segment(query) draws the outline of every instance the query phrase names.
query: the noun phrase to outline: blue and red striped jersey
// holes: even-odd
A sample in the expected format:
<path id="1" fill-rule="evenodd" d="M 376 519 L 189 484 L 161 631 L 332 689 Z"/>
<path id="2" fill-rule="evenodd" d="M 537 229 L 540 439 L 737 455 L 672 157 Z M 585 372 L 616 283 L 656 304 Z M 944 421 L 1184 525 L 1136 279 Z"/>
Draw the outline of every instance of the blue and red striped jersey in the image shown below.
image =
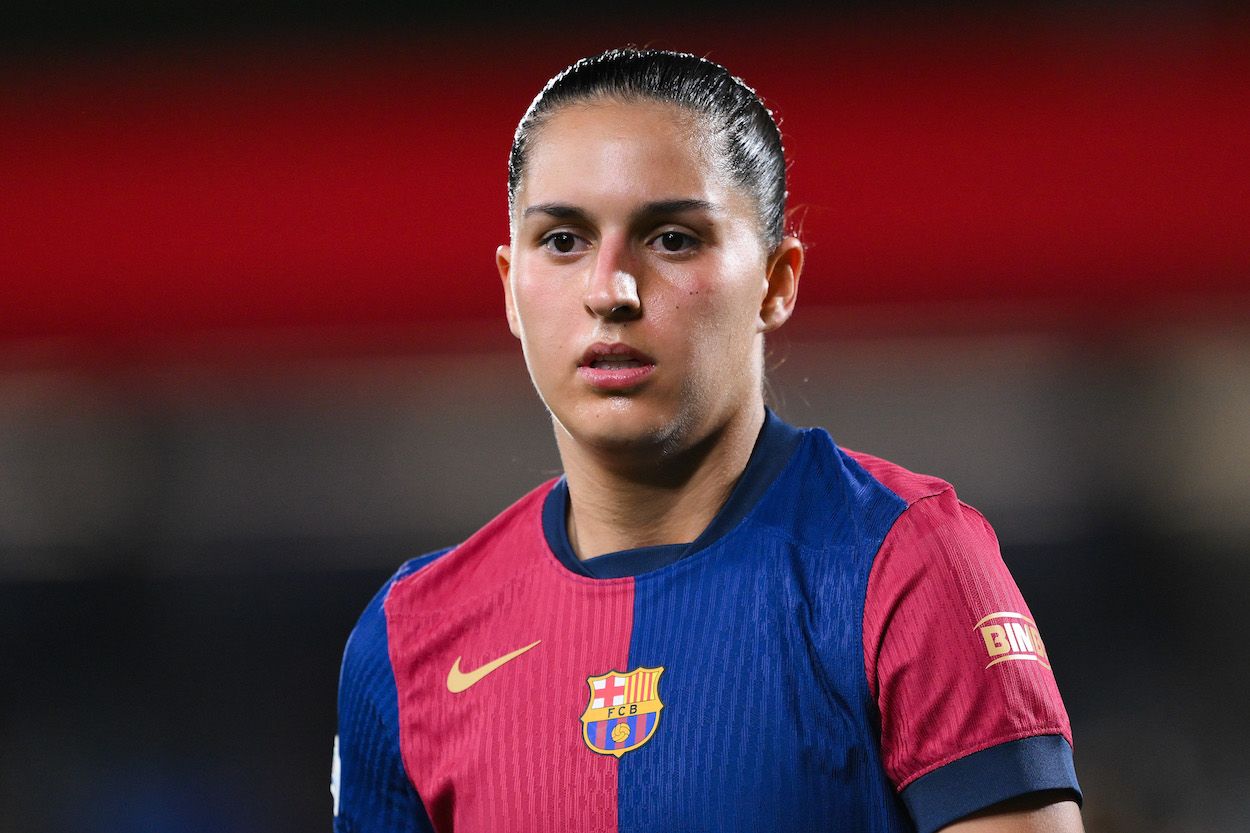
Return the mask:
<path id="1" fill-rule="evenodd" d="M 1003 800 L 1038 790 L 1068 790 L 1079 801 L 1070 729 L 1038 627 L 1002 561 L 992 529 L 977 512 L 959 501 L 949 484 L 837 446 L 823 429 L 793 429 L 770 412 L 743 475 L 715 519 L 696 541 L 578 560 L 569 545 L 565 523 L 568 494 L 563 478 L 539 486 L 463 543 L 407 562 L 369 604 L 347 642 L 341 676 L 333 787 L 336 832 L 400 831 L 930 831 Z"/>

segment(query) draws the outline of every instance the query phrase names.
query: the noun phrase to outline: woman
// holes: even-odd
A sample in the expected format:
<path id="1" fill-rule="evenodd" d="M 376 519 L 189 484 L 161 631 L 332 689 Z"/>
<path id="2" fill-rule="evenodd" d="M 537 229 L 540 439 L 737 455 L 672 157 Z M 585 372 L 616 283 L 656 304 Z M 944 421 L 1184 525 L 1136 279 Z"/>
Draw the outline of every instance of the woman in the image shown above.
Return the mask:
<path id="1" fill-rule="evenodd" d="M 785 162 L 777 124 L 753 91 L 722 67 L 687 54 L 616 49 L 578 62 L 552 80 L 529 107 L 516 132 L 509 170 L 510 243 L 496 252 L 510 329 L 520 341 L 536 390 L 551 413 L 565 475 L 531 492 L 461 545 L 407 562 L 368 607 L 347 644 L 342 675 L 334 789 L 337 830 L 833 830 L 1080 831 L 1069 729 L 1040 637 L 999 556 L 990 527 L 942 482 L 835 446 L 824 431 L 792 429 L 766 409 L 762 396 L 764 334 L 784 324 L 794 307 L 804 251 L 798 239 L 784 234 Z"/>

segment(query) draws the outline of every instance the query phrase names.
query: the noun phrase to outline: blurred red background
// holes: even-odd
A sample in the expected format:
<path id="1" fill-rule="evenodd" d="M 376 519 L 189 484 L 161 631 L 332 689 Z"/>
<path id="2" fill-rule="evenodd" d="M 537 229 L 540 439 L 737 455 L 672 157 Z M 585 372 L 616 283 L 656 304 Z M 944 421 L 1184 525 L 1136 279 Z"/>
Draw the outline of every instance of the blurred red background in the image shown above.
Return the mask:
<path id="1" fill-rule="evenodd" d="M 540 82 L 580 54 L 638 39 L 625 27 L 563 38 L 526 31 L 522 47 L 505 31 L 485 28 L 478 37 L 346 37 L 331 43 L 230 42 L 214 47 L 165 43 L 141 53 L 72 55 L 11 65 L 0 78 L 1 281 L 7 288 L 0 338 L 70 339 L 109 349 L 160 346 L 189 333 L 243 327 L 321 328 L 341 346 L 385 328 L 404 344 L 441 343 L 452 348 L 464 322 L 498 322 L 500 303 L 491 252 L 507 235 L 503 174 L 512 129 Z M 850 28 L 835 17 L 806 20 L 801 38 L 734 25 L 647 42 L 701 52 L 732 67 L 763 92 L 782 120 L 792 161 L 792 222 L 812 244 L 804 305 L 1019 303 L 1088 312 L 1103 322 L 1145 307 L 1189 301 L 1245 306 L 1250 277 L 1250 59 L 1245 28 L 1189 21 L 1186 26 L 1032 23 L 1016 18 L 912 28 L 898 21 Z"/>

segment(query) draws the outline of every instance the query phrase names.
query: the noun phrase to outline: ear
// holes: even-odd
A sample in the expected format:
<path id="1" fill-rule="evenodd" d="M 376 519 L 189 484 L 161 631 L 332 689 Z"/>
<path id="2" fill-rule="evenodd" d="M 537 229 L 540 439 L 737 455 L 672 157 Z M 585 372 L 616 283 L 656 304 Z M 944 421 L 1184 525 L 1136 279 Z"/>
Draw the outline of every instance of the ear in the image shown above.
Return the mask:
<path id="1" fill-rule="evenodd" d="M 764 293 L 761 302 L 758 326 L 760 333 L 775 330 L 787 321 L 795 307 L 799 282 L 804 260 L 803 244 L 796 237 L 786 236 L 769 257 L 766 266 Z"/>
<path id="2" fill-rule="evenodd" d="M 511 253 L 509 245 L 500 245 L 496 251 L 496 265 L 499 272 L 503 287 L 505 303 L 505 309 L 509 328 L 513 335 L 520 339 L 520 327 L 510 280 Z"/>

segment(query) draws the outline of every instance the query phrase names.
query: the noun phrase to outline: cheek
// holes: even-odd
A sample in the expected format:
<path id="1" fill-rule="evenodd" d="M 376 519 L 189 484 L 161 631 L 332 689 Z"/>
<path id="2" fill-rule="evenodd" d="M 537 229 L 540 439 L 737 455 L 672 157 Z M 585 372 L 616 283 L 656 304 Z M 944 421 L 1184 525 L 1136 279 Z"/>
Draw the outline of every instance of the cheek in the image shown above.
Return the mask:
<path id="1" fill-rule="evenodd" d="M 732 345 L 745 345 L 753 342 L 759 313 L 759 300 L 755 275 L 749 272 L 736 274 L 721 272 L 685 287 L 679 300 L 682 310 L 681 315 L 694 338 L 701 343 L 713 343 L 730 350 Z"/>
<path id="2" fill-rule="evenodd" d="M 520 324 L 522 346 L 532 374 L 540 375 L 553 364 L 565 348 L 571 329 L 567 316 L 567 299 L 560 297 L 559 282 L 534 275 L 519 275 L 514 279 L 513 290 L 514 307 Z"/>
<path id="3" fill-rule="evenodd" d="M 549 320 L 552 314 L 560 309 L 554 295 L 555 281 L 528 270 L 521 270 L 514 274 L 512 288 L 515 309 L 524 330 L 531 333 L 537 333 L 549 326 Z"/>
<path id="4" fill-rule="evenodd" d="M 671 305 L 653 315 L 652 322 L 658 330 L 679 335 L 669 346 L 679 348 L 681 355 L 669 354 L 673 358 L 678 359 L 685 368 L 681 384 L 683 395 L 695 400 L 704 400 L 709 389 L 725 390 L 737 389 L 731 380 L 748 378 L 743 369 L 750 367 L 755 343 L 755 313 L 749 298 L 737 289 L 711 282 L 687 285 L 675 296 Z"/>

